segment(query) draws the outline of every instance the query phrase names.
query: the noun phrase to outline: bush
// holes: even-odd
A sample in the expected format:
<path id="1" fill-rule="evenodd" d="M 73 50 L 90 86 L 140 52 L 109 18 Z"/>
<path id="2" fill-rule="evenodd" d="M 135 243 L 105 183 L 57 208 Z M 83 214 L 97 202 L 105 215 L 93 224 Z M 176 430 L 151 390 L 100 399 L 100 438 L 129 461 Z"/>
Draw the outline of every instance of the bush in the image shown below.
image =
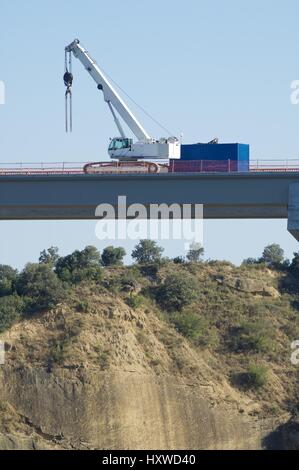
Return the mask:
<path id="1" fill-rule="evenodd" d="M 158 263 L 151 263 L 140 266 L 140 272 L 142 276 L 147 277 L 153 280 L 155 280 L 157 277 L 159 270 L 160 266 L 160 262 L 156 262 Z"/>
<path id="2" fill-rule="evenodd" d="M 243 383 L 247 388 L 258 389 L 259 389 L 265 386 L 267 382 L 267 368 L 263 366 L 255 365 L 250 365 L 247 373 L 243 374 Z"/>
<path id="3" fill-rule="evenodd" d="M 76 250 L 71 254 L 67 256 L 59 258 L 56 264 L 55 272 L 62 281 L 75 284 L 85 280 L 99 280 L 101 277 L 100 254 L 96 248 L 92 246 L 87 246 L 83 251 Z"/>
<path id="4" fill-rule="evenodd" d="M 126 253 L 123 247 L 117 247 L 109 246 L 104 249 L 101 257 L 101 261 L 104 266 L 121 265 L 123 264 L 123 258 L 125 257 Z"/>
<path id="5" fill-rule="evenodd" d="M 26 266 L 19 276 L 17 283 L 17 290 L 18 294 L 29 298 L 28 309 L 30 311 L 48 309 L 53 307 L 64 298 L 64 291 L 59 280 L 53 271 L 51 266 L 47 264 L 27 264 Z"/>
<path id="6" fill-rule="evenodd" d="M 16 320 L 20 317 L 23 306 L 23 302 L 21 298 L 16 295 L 8 296 L 0 298 L 0 333 L 11 327 Z"/>
<path id="7" fill-rule="evenodd" d="M 237 352 L 248 351 L 259 353 L 269 352 L 274 350 L 274 331 L 272 325 L 268 322 L 260 320 L 254 322 L 244 322 L 238 327 L 231 331 L 230 342 L 231 349 Z"/>
<path id="8" fill-rule="evenodd" d="M 198 243 L 193 242 L 190 246 L 186 258 L 187 256 L 188 261 L 193 262 L 199 262 L 204 253 L 204 248 Z"/>
<path id="9" fill-rule="evenodd" d="M 210 326 L 208 320 L 192 312 L 187 312 L 185 313 L 177 313 L 169 316 L 170 322 L 173 323 L 178 332 L 189 339 L 193 341 L 196 345 L 201 346 L 206 346 L 217 341 L 214 333 L 210 331 Z"/>
<path id="10" fill-rule="evenodd" d="M 0 265 L 0 297 L 10 295 L 14 292 L 16 282 L 18 273 L 17 270 L 16 270 L 11 267 L 7 265 Z"/>
<path id="11" fill-rule="evenodd" d="M 243 260 L 242 264 L 243 266 L 254 265 L 259 264 L 259 260 L 251 257 L 248 258 Z"/>
<path id="12" fill-rule="evenodd" d="M 173 258 L 173 262 L 176 264 L 185 264 L 186 262 L 184 257 L 183 256 L 180 256 Z"/>
<path id="13" fill-rule="evenodd" d="M 89 310 L 90 306 L 88 301 L 86 300 L 82 300 L 78 302 L 76 306 L 76 310 L 81 313 L 87 313 Z"/>
<path id="14" fill-rule="evenodd" d="M 136 309 L 138 308 L 142 305 L 143 301 L 144 300 L 142 296 L 138 295 L 131 295 L 125 299 L 125 301 L 129 307 L 134 308 L 132 309 Z"/>
<path id="15" fill-rule="evenodd" d="M 177 273 L 172 275 L 167 276 L 163 284 L 159 286 L 156 290 L 155 295 L 156 300 L 161 306 L 167 310 L 180 310 L 194 301 L 197 297 L 196 292 L 196 284 L 194 279 L 191 275 Z"/>
<path id="16" fill-rule="evenodd" d="M 139 244 L 135 246 L 135 247 L 132 253 L 132 258 L 136 260 L 136 262 L 140 264 L 153 263 L 160 262 L 164 249 L 158 246 L 156 242 L 152 240 L 140 240 Z"/>

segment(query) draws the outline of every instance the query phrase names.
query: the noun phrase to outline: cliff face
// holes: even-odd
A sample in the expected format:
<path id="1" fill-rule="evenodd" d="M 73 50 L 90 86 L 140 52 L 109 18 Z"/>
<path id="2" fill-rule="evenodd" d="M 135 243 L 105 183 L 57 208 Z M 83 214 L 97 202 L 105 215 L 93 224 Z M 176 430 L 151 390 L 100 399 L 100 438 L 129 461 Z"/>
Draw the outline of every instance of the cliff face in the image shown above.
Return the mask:
<path id="1" fill-rule="evenodd" d="M 0 434 L 0 446 L 7 449 L 12 448 L 138 449 L 233 449 L 260 448 L 265 431 L 257 419 L 241 414 L 238 410 L 224 404 L 214 405 L 206 398 L 202 387 L 167 376 L 159 377 L 152 375 L 133 372 L 85 372 L 78 374 L 72 371 L 60 371 L 49 373 L 43 369 L 28 369 L 16 370 L 7 368 L 1 372 L 1 403 L 9 403 L 13 421 L 13 427 Z"/>
<path id="2" fill-rule="evenodd" d="M 126 304 L 123 295 L 102 287 L 82 285 L 72 291 L 68 302 L 48 312 L 44 312 L 22 321 L 0 335 L 0 339 L 5 342 L 6 362 L 0 369 L 0 449 L 221 449 L 258 449 L 271 445 L 271 435 L 289 419 L 288 411 L 283 407 L 286 397 L 283 392 L 284 375 L 280 376 L 280 363 L 276 364 L 265 392 L 246 392 L 237 387 L 231 379 L 231 370 L 240 368 L 243 358 L 237 365 L 235 356 L 229 357 L 219 352 L 220 347 L 198 347 L 184 337 L 164 318 L 156 305 L 145 299 L 143 305 L 133 308 Z M 218 278 L 215 285 L 233 282 Z M 275 411 L 270 409 L 276 396 Z M 263 301 L 262 294 L 244 294 L 257 296 Z M 292 389 L 290 381 L 288 394 Z"/>

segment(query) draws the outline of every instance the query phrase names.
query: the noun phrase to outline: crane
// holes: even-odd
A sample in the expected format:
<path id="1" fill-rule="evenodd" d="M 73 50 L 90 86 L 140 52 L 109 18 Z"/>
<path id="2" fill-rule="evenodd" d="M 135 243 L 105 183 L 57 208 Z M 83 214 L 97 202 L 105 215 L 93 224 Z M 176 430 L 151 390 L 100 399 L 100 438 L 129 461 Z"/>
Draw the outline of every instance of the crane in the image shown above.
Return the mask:
<path id="1" fill-rule="evenodd" d="M 71 89 L 73 78 L 71 67 L 71 58 L 72 54 L 79 60 L 97 84 L 97 88 L 103 92 L 104 101 L 106 102 L 110 110 L 120 135 L 111 139 L 108 151 L 111 158 L 115 158 L 119 161 L 132 162 L 131 166 L 137 167 L 140 160 L 145 162 L 147 159 L 152 160 L 180 159 L 180 141 L 175 137 L 155 139 L 151 137 L 131 111 L 127 105 L 119 95 L 94 59 L 89 54 L 87 50 L 81 45 L 79 40 L 76 39 L 65 48 L 65 55 L 66 71 L 64 77 L 64 82 L 67 87 L 66 98 L 71 97 Z M 135 136 L 137 141 L 133 143 L 133 139 L 127 137 L 121 123 L 120 118 L 123 120 Z M 158 168 L 157 164 L 148 162 L 147 168 L 151 171 Z"/>

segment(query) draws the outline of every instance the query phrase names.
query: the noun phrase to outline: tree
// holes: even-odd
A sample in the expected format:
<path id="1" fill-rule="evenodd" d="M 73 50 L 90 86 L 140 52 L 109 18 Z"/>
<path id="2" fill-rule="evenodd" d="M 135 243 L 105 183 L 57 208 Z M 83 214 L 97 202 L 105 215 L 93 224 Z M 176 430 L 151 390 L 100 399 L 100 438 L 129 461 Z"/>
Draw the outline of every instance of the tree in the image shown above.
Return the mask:
<path id="1" fill-rule="evenodd" d="M 10 295 L 13 293 L 18 274 L 17 270 L 16 270 L 11 267 L 7 265 L 0 265 L 0 297 Z"/>
<path id="2" fill-rule="evenodd" d="M 158 246 L 154 240 L 148 240 L 140 240 L 139 244 L 136 245 L 132 253 L 132 258 L 136 260 L 138 264 L 155 263 L 161 261 L 162 254 L 164 250 L 163 248 Z"/>
<path id="3" fill-rule="evenodd" d="M 176 256 L 178 257 L 173 258 L 173 263 L 176 264 L 184 264 L 185 262 L 185 258 L 181 256 Z"/>
<path id="4" fill-rule="evenodd" d="M 61 283 L 57 276 L 53 271 L 51 266 L 48 264 L 44 264 L 28 263 L 20 274 L 17 283 L 17 290 L 18 294 L 29 298 L 28 300 L 29 310 L 33 311 L 47 309 L 54 307 L 57 303 L 63 299 L 64 293 Z"/>
<path id="5" fill-rule="evenodd" d="M 14 322 L 19 318 L 23 305 L 23 301 L 19 296 L 15 295 L 11 295 L 4 297 L 0 298 L 0 333 L 7 329 L 11 327 Z"/>
<path id="6" fill-rule="evenodd" d="M 186 306 L 193 302 L 197 298 L 196 287 L 196 283 L 193 277 L 187 274 L 176 273 L 171 275 L 167 276 L 163 283 L 157 288 L 156 293 L 156 300 L 161 306 L 167 310 L 182 310 Z"/>
<path id="7" fill-rule="evenodd" d="M 117 247 L 109 246 L 104 249 L 101 257 L 101 261 L 104 266 L 118 265 L 122 265 L 123 263 L 123 259 L 126 254 L 125 250 L 121 247 Z"/>
<path id="8" fill-rule="evenodd" d="M 267 245 L 264 249 L 262 256 L 260 260 L 260 261 L 265 263 L 270 266 L 273 266 L 278 265 L 282 263 L 284 259 L 284 251 L 280 246 L 280 245 L 274 243 L 274 244 Z"/>
<path id="9" fill-rule="evenodd" d="M 39 263 L 44 264 L 50 264 L 54 268 L 59 258 L 58 249 L 57 247 L 53 247 L 53 246 L 45 250 L 44 250 L 40 253 L 39 262 Z"/>
<path id="10" fill-rule="evenodd" d="M 64 281 L 72 283 L 77 283 L 86 280 L 98 280 L 101 276 L 101 267 L 100 265 L 101 259 L 99 251 L 94 246 L 88 246 L 81 251 L 75 250 L 72 254 L 59 258 L 56 264 L 55 271 L 59 278 Z"/>
<path id="11" fill-rule="evenodd" d="M 242 265 L 254 265 L 259 263 L 259 260 L 258 260 L 254 258 L 250 257 L 248 258 L 243 260 Z"/>
<path id="12" fill-rule="evenodd" d="M 195 262 L 195 263 L 199 262 L 204 253 L 204 249 L 201 245 L 200 243 L 193 242 L 190 246 L 186 258 L 191 262 Z"/>

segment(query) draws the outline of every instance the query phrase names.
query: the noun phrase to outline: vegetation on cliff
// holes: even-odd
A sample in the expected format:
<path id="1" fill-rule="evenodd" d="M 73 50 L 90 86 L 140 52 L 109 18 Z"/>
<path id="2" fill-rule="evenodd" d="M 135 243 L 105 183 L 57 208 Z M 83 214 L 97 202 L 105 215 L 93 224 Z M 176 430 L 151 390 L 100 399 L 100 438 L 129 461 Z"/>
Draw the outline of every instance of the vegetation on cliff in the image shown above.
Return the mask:
<path id="1" fill-rule="evenodd" d="M 284 260 L 282 249 L 276 245 L 268 245 L 260 258 L 246 260 L 239 268 L 226 261 L 202 261 L 203 248 L 193 245 L 186 258 L 163 259 L 163 250 L 153 242 L 142 240 L 133 251 L 134 265 L 123 266 L 124 249 L 109 246 L 100 253 L 95 247 L 89 246 L 65 256 L 59 256 L 57 249 L 52 247 L 42 252 L 38 263 L 30 263 L 20 272 L 0 264 L 0 339 L 4 339 L 8 352 L 6 360 L 21 364 L 28 362 L 44 367 L 50 372 L 55 368 L 92 367 L 104 371 L 129 367 L 142 368 L 158 375 L 167 373 L 197 379 L 200 375 L 196 358 L 205 357 L 216 375 L 227 381 L 234 390 L 259 404 L 259 413 L 265 416 L 274 416 L 286 412 L 296 415 L 299 402 L 297 384 L 299 372 L 297 367 L 291 363 L 291 342 L 299 339 L 299 255 L 295 254 L 291 262 Z M 185 347 L 193 352 L 186 358 Z"/>

